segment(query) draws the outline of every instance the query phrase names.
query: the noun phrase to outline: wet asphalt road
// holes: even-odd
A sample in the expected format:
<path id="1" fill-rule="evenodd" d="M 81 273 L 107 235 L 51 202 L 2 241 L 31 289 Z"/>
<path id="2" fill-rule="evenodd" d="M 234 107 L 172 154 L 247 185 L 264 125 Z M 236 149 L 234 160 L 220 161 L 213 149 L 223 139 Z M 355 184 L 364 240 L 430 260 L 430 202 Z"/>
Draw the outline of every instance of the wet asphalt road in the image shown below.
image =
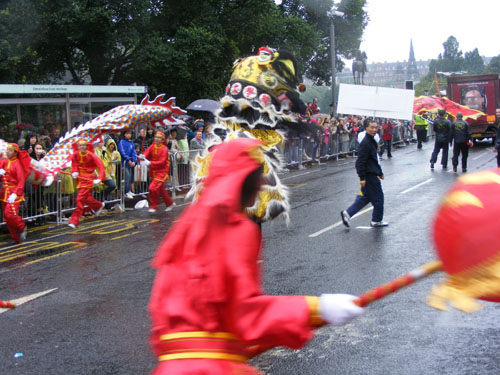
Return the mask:
<path id="1" fill-rule="evenodd" d="M 77 231 L 70 231 L 66 226 L 32 228 L 27 243 L 12 247 L 4 235 L 0 240 L 0 300 L 14 299 L 53 288 L 57 290 L 0 315 L 0 374 L 147 374 L 156 363 L 148 347 L 149 320 L 146 308 L 154 275 L 150 263 L 156 247 L 183 207 L 169 213 L 159 212 L 152 215 L 144 211 L 133 211 L 83 221 Z M 293 294 L 318 295 L 324 292 L 343 292 L 357 295 L 397 277 L 422 264 L 435 259 L 429 233 L 434 211 L 442 195 L 452 185 L 456 175 L 437 166 L 435 173 L 429 170 L 428 161 L 432 147 L 429 142 L 421 152 L 413 145 L 396 149 L 393 159 L 381 161 L 384 170 L 385 216 L 391 226 L 381 229 L 368 229 L 371 210 L 352 220 L 351 230 L 339 225 L 339 212 L 352 202 L 359 189 L 352 159 L 345 159 L 302 170 L 284 174 L 282 179 L 290 188 L 292 205 L 291 222 L 288 227 L 280 220 L 264 225 L 264 284 L 268 294 Z M 275 349 L 251 361 L 266 375 L 313 374 L 500 374 L 500 304 L 484 303 L 484 308 L 472 316 L 457 311 L 441 312 L 429 308 L 425 303 L 426 295 L 441 276 L 434 275 L 368 307 L 361 318 L 344 327 L 325 327 L 317 331 L 316 337 L 302 350 Z M 469 161 L 469 172 L 496 167 L 495 155 L 486 144 L 472 149 Z M 323 228 L 334 227 L 319 234 Z"/>

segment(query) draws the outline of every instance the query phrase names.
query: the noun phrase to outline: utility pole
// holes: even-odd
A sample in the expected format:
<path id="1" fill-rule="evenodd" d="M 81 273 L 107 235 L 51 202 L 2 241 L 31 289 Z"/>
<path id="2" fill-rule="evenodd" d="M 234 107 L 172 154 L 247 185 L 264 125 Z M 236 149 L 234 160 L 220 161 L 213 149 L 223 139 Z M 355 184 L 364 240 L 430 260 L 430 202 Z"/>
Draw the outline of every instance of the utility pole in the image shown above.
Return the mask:
<path id="1" fill-rule="evenodd" d="M 331 19 L 330 28 L 331 51 L 331 71 L 332 81 L 331 85 L 332 89 L 331 88 L 332 94 L 332 113 L 335 117 L 337 113 L 336 106 L 336 66 L 335 37 L 334 20 L 332 15 Z"/>
<path id="2" fill-rule="evenodd" d="M 336 10 L 336 6 L 337 5 L 333 4 L 332 9 L 328 12 L 331 19 L 330 28 L 330 33 L 331 55 L 331 66 L 332 84 L 331 82 L 332 88 L 332 112 L 334 116 L 337 114 L 336 97 L 336 60 L 335 39 L 335 35 L 334 16 L 343 17 L 344 13 Z"/>

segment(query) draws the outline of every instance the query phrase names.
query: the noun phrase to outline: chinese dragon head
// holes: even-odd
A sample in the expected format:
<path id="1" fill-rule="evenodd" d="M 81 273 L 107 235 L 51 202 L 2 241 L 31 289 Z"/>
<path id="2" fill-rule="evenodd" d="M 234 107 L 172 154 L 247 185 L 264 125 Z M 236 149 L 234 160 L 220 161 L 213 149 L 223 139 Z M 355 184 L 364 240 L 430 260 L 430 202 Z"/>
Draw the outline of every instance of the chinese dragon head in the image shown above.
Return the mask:
<path id="1" fill-rule="evenodd" d="M 248 210 L 248 215 L 258 222 L 266 221 L 283 214 L 288 218 L 289 205 L 287 188 L 281 183 L 277 174 L 282 168 L 283 164 L 279 147 L 284 142 L 286 133 L 291 128 L 299 132 L 308 131 L 306 126 L 299 121 L 298 115 L 305 113 L 306 105 L 299 99 L 299 91 L 305 91 L 305 86 L 299 83 L 298 66 L 295 58 L 290 52 L 277 50 L 267 47 L 261 47 L 256 55 L 239 59 L 234 63 L 231 77 L 225 90 L 225 94 L 220 100 L 221 108 L 216 114 L 216 123 L 212 129 L 212 140 L 208 142 L 202 155 L 197 158 L 197 168 L 195 172 L 195 183 L 188 196 L 196 196 L 200 192 L 208 170 L 210 148 L 215 144 L 241 137 L 254 138 L 261 141 L 265 152 L 264 174 L 265 182 L 253 207 Z"/>

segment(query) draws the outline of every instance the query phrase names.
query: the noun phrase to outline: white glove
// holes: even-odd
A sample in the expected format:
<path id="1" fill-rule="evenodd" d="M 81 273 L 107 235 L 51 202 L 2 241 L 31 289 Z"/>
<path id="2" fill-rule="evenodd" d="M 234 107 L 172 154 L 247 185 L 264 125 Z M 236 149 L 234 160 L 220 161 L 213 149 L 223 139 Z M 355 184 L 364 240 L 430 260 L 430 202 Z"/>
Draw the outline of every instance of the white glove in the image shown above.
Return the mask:
<path id="1" fill-rule="evenodd" d="M 143 159 L 140 163 L 141 166 L 148 166 L 150 165 L 150 161 L 146 159 Z"/>
<path id="2" fill-rule="evenodd" d="M 101 183 L 101 179 L 94 179 L 93 182 L 94 185 L 99 185 L 97 184 Z"/>
<path id="3" fill-rule="evenodd" d="M 54 176 L 47 176 L 44 181 L 43 184 L 43 186 L 47 187 L 51 185 L 52 184 L 54 180 Z"/>
<path id="4" fill-rule="evenodd" d="M 319 302 L 319 308 L 321 316 L 326 322 L 337 326 L 346 324 L 355 318 L 363 314 L 365 310 L 352 302 L 360 297 L 346 294 L 321 294 Z"/>
<path id="5" fill-rule="evenodd" d="M 0 176 L 1 176 L 5 175 L 6 171 L 4 169 L 0 169 Z"/>
<path id="6" fill-rule="evenodd" d="M 145 159 L 145 155 L 143 154 L 142 154 L 138 156 L 138 158 L 144 160 Z"/>
<path id="7" fill-rule="evenodd" d="M 11 193 L 8 198 L 8 200 L 7 198 L 8 203 L 12 204 L 16 201 L 17 195 L 15 193 Z"/>
<path id="8" fill-rule="evenodd" d="M 72 178 L 75 179 L 79 176 L 79 172 L 73 172 L 72 174 Z"/>

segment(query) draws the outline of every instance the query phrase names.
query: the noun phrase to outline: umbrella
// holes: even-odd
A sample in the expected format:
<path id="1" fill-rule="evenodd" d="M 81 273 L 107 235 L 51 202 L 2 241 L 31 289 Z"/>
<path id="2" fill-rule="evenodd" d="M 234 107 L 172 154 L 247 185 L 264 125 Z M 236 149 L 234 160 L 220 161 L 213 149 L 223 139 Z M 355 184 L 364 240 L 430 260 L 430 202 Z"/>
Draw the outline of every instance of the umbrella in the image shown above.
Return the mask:
<path id="1" fill-rule="evenodd" d="M 173 121 L 167 120 L 169 119 L 164 119 L 163 122 L 165 125 L 170 126 L 184 125 L 187 123 L 181 119 L 175 118 L 174 117 Z"/>
<path id="2" fill-rule="evenodd" d="M 188 110 L 200 111 L 209 112 L 214 112 L 220 109 L 220 103 L 214 100 L 210 99 L 198 99 L 191 103 L 185 108 Z"/>
<path id="3" fill-rule="evenodd" d="M 166 134 L 169 135 L 170 135 L 171 131 L 175 130 L 177 132 L 176 139 L 176 140 L 180 140 L 184 138 L 187 132 L 187 128 L 178 126 L 174 126 L 169 129 L 166 130 Z"/>
<path id="4" fill-rule="evenodd" d="M 441 98 L 434 96 L 429 97 L 425 96 L 421 96 L 414 99 L 413 114 L 421 114 L 426 112 L 430 112 L 434 113 L 438 111 L 438 109 L 443 109 L 449 114 L 455 117 L 458 112 L 462 113 L 464 119 L 470 118 L 475 119 L 486 114 L 476 110 L 471 109 L 468 107 L 455 102 L 443 97 Z"/>

